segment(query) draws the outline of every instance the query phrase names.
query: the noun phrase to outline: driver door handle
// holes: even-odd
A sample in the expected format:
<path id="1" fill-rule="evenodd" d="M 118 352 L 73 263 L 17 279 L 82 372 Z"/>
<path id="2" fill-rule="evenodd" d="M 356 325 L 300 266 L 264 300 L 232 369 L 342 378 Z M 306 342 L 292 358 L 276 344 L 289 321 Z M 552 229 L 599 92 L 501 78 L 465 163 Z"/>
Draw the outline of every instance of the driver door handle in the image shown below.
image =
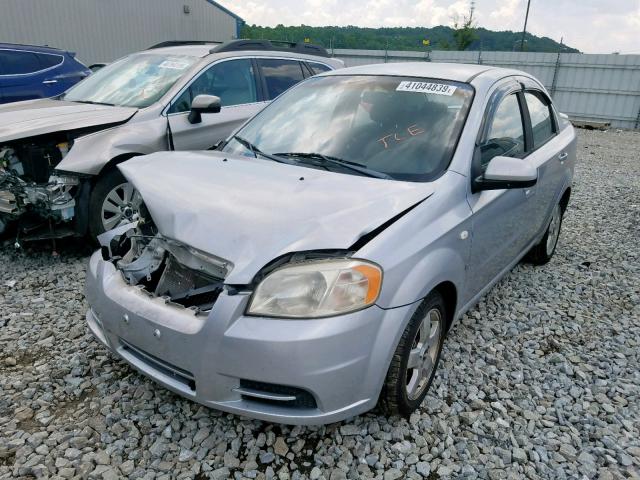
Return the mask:
<path id="1" fill-rule="evenodd" d="M 562 162 L 567 159 L 568 155 L 568 153 L 567 152 L 563 152 L 558 155 L 558 160 Z"/>
<path id="2" fill-rule="evenodd" d="M 45 84 L 54 84 L 58 82 L 59 81 L 54 79 L 52 80 L 46 80 L 41 83 Z"/>

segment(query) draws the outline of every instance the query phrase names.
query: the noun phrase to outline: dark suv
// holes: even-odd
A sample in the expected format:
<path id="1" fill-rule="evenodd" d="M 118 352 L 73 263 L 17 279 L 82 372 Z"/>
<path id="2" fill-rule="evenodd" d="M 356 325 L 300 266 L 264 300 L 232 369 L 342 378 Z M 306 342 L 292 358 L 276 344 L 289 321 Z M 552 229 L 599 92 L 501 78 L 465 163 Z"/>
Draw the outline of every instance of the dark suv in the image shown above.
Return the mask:
<path id="1" fill-rule="evenodd" d="M 6 103 L 10 102 L 55 96 L 63 92 L 92 73 L 87 67 L 74 58 L 74 54 L 69 52 L 49 47 L 10 44 L 0 43 L 0 103 Z"/>

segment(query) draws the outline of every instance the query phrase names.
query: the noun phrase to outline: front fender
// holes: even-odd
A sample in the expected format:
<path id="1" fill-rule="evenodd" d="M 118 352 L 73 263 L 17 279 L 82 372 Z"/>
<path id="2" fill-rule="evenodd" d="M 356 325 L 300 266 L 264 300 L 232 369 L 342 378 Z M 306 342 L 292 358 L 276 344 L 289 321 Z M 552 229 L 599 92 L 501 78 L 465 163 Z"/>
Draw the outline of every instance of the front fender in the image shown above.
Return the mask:
<path id="1" fill-rule="evenodd" d="M 422 255 L 419 259 L 412 257 L 406 262 L 400 264 L 390 272 L 385 271 L 385 278 L 392 276 L 401 276 L 402 280 L 396 290 L 388 292 L 379 299 L 380 307 L 385 308 L 393 308 L 415 302 L 424 298 L 439 285 L 445 282 L 453 283 L 457 293 L 457 302 L 453 314 L 457 313 L 460 306 L 460 297 L 462 293 L 465 279 L 465 259 L 461 252 L 442 246 Z"/>
<path id="2" fill-rule="evenodd" d="M 166 136 L 166 122 L 161 117 L 140 122 L 129 123 L 90 134 L 76 139 L 71 149 L 61 162 L 56 166 L 56 170 L 88 175 L 98 175 L 111 159 L 122 155 L 133 154 L 148 154 L 167 149 Z"/>
<path id="3" fill-rule="evenodd" d="M 357 253 L 358 257 L 372 260 L 383 267 L 384 275 L 382 290 L 377 303 L 382 308 L 388 309 L 410 304 L 422 299 L 432 290 L 442 282 L 450 282 L 455 286 L 459 304 L 464 290 L 466 271 L 471 246 L 470 223 L 471 211 L 465 197 L 466 177 L 450 172 L 434 182 L 435 193 L 368 243 Z M 456 313 L 460 305 L 456 305 Z"/>

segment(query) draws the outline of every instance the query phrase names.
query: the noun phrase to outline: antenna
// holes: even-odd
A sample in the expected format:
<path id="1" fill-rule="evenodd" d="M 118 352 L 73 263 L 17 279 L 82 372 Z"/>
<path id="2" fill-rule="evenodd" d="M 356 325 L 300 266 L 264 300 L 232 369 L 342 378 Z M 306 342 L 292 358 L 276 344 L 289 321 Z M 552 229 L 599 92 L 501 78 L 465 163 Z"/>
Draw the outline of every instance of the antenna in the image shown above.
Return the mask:
<path id="1" fill-rule="evenodd" d="M 530 6 L 530 0 L 527 1 L 527 6 L 525 18 L 521 41 L 521 51 L 525 50 L 524 49 L 525 37 L 528 18 Z"/>

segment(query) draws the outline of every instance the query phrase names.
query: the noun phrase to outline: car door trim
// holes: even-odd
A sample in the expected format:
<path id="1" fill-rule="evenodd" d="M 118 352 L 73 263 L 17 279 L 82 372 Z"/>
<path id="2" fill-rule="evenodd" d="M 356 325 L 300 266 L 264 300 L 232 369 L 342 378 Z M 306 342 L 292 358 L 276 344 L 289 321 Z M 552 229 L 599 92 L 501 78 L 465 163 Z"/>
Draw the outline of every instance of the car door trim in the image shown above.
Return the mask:
<path id="1" fill-rule="evenodd" d="M 517 83 L 514 77 L 507 77 L 495 82 L 498 84 L 496 88 L 491 94 L 485 108 L 481 123 L 476 139 L 476 146 L 480 146 L 487 137 L 489 128 L 497 110 L 503 99 L 509 95 L 522 89 L 521 85 Z"/>
<path id="2" fill-rule="evenodd" d="M 253 57 L 243 56 L 234 57 L 219 59 L 207 64 L 192 77 L 189 82 L 184 85 L 172 98 L 169 102 L 163 109 L 161 113 L 162 116 L 168 116 L 181 115 L 189 112 L 174 112 L 170 113 L 168 112 L 178 98 L 201 76 L 207 71 L 214 66 L 225 62 L 239 60 L 250 60 L 253 68 L 254 66 Z M 258 100 L 258 101 L 222 107 L 225 108 L 257 104 L 262 102 Z M 256 98 L 258 98 L 258 78 L 256 78 Z"/>
<path id="3" fill-rule="evenodd" d="M 532 147 L 527 153 L 527 155 L 536 151 L 544 146 L 559 135 L 559 124 L 556 115 L 555 109 L 552 101 L 545 92 L 538 88 L 525 86 L 525 89 L 522 93 L 523 100 L 530 131 Z M 546 106 L 549 110 L 553 133 L 550 137 L 549 137 L 541 144 L 536 146 L 533 142 L 533 129 L 528 105 L 524 96 L 526 92 L 535 92 L 540 94 L 547 103 Z"/>
<path id="4" fill-rule="evenodd" d="M 174 103 L 182 94 L 196 80 L 206 71 L 210 68 L 222 62 L 244 59 L 248 59 L 252 61 L 252 65 L 256 71 L 256 90 L 258 101 L 230 106 L 228 107 L 251 105 L 268 102 L 266 91 L 266 86 L 260 84 L 263 80 L 261 70 L 257 64 L 257 59 L 276 59 L 296 61 L 299 63 L 305 61 L 298 57 L 270 56 L 243 56 L 245 55 L 226 58 L 218 59 L 205 65 L 176 93 L 162 110 L 161 116 L 170 116 L 179 114 L 183 114 L 186 112 L 178 112 L 168 113 L 168 111 Z M 264 89 L 261 101 L 258 92 L 262 89 Z M 333 70 L 328 64 L 328 66 Z"/>

